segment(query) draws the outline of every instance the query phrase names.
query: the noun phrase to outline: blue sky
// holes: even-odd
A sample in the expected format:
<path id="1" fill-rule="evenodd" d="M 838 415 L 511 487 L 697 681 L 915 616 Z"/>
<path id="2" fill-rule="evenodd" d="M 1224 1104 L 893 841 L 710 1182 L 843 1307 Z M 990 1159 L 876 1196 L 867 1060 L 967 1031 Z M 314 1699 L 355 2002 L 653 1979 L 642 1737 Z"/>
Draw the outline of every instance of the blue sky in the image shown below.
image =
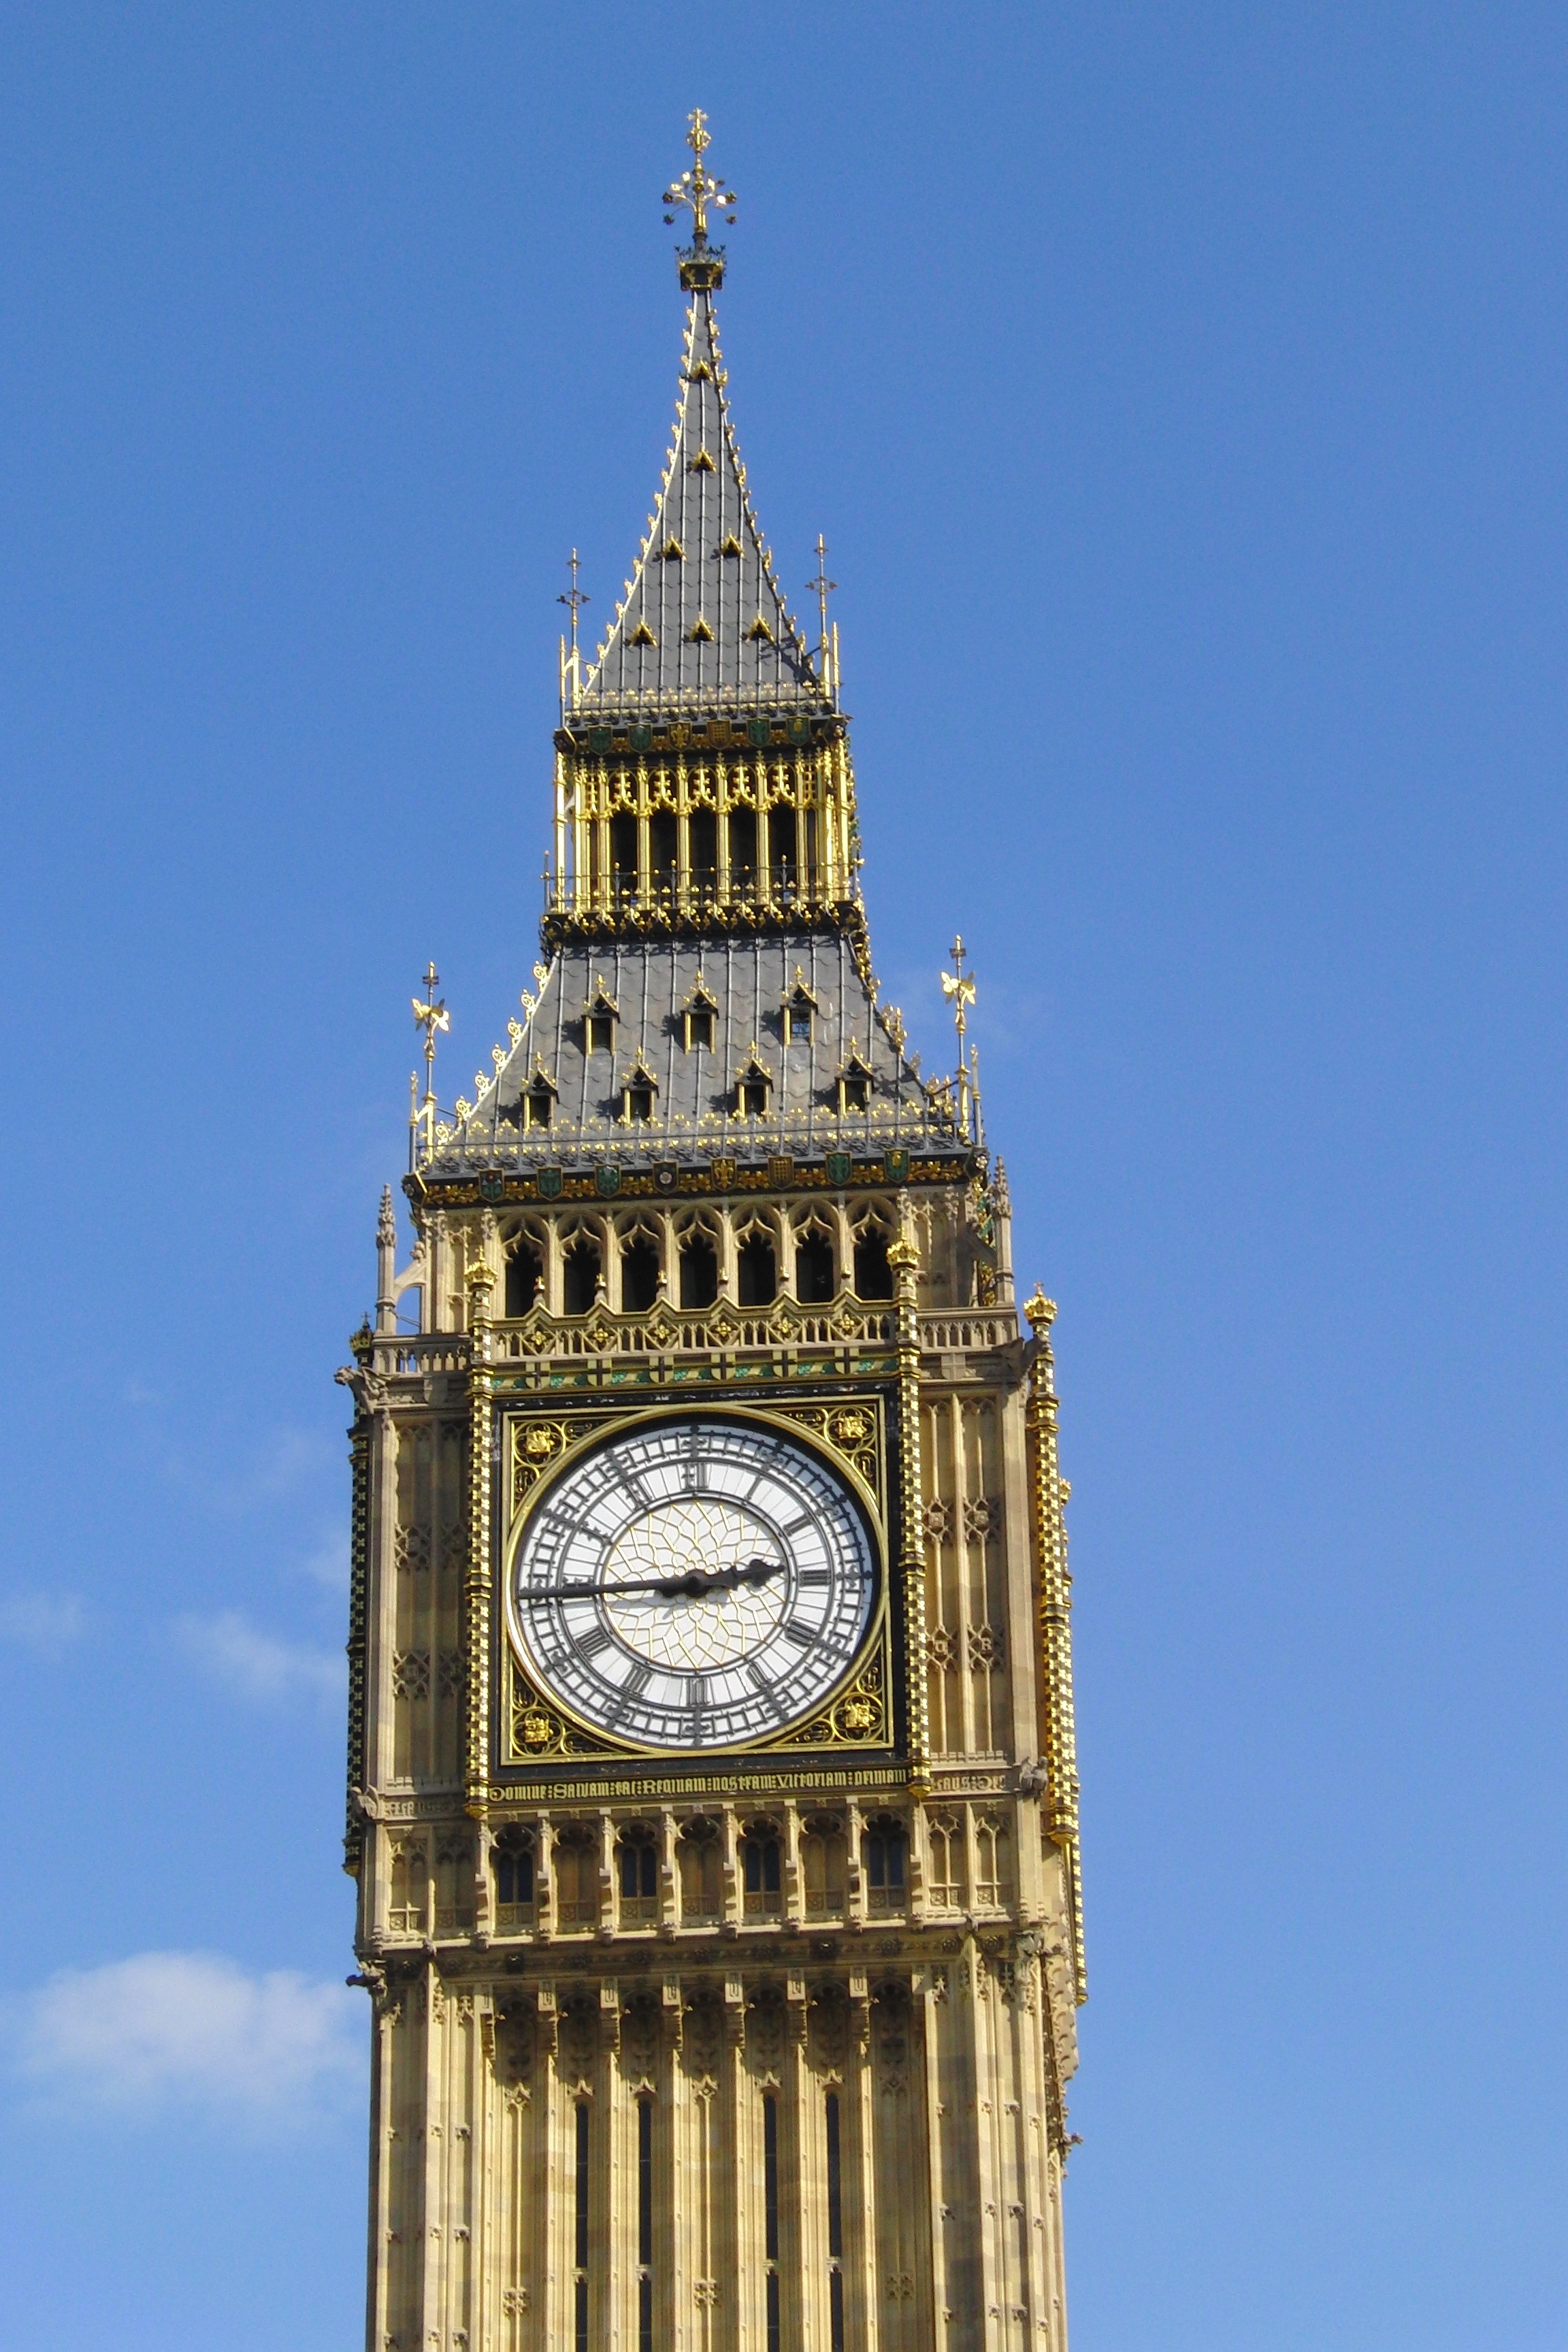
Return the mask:
<path id="1" fill-rule="evenodd" d="M 1078 2352 L 1371 2352 L 1419 2340 L 1542 2351 L 1568 2338 L 1563 2120 L 1564 115 L 1568 28 L 1560 10 L 1510 6 L 903 6 L 733 13 L 489 6 L 13 7 L 0 20 L 0 768 L 10 1101 L 0 1532 L 8 1928 L 0 1958 L 0 2264 L 8 2336 L 58 2346 L 318 2350 L 356 2339 L 363 2265 L 363 1998 L 342 1990 L 351 1927 L 339 1867 L 345 1400 L 331 1382 L 372 1291 L 380 1185 L 397 1175 L 414 1040 L 408 1000 L 432 953 L 453 1010 L 453 1084 L 485 1064 L 534 955 L 566 551 L 602 621 L 647 512 L 675 390 L 681 304 L 657 198 L 706 106 L 716 163 L 739 186 L 722 312 L 731 392 L 762 520 L 798 604 L 825 530 L 856 741 L 877 964 L 930 1066 L 941 1059 L 942 956 L 956 927 L 971 946 L 992 1139 L 1007 1157 L 1022 1271 L 1062 1308 L 1057 1331 L 1072 1511 L 1092 1997 L 1069 2184 L 1069 2293 Z"/>

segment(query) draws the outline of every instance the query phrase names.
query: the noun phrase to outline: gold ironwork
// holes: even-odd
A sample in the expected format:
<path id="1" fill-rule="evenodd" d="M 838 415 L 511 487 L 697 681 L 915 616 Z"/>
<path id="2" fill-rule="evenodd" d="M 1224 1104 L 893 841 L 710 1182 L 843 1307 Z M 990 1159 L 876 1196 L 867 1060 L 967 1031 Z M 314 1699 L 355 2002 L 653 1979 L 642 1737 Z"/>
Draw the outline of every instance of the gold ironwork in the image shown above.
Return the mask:
<path id="1" fill-rule="evenodd" d="M 700 248 L 707 243 L 709 208 L 720 211 L 732 225 L 737 196 L 718 175 L 710 173 L 702 159 L 711 142 L 704 111 L 698 108 L 691 112 L 686 143 L 694 151 L 694 166 L 679 176 L 665 192 L 662 201 L 668 208 L 665 216 L 667 224 L 673 225 L 677 210 L 684 205 L 691 211 L 694 240 Z"/>

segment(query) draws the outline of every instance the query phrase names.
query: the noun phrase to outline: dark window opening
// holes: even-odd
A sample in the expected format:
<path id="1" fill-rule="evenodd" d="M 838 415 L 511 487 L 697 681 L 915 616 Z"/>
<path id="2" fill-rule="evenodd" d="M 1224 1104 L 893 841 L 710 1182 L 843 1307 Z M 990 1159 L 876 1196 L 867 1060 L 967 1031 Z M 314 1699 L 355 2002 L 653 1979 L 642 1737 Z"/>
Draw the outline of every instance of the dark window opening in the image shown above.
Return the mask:
<path id="1" fill-rule="evenodd" d="M 865 1842 L 868 1885 L 874 1889 L 901 1889 L 905 1884 L 905 1843 L 902 1831 L 895 1827 L 872 1831 Z"/>
<path id="2" fill-rule="evenodd" d="M 497 1899 L 502 1905 L 531 1903 L 534 1897 L 533 1855 L 531 1849 L 524 1847 L 500 1847 L 493 1853 L 493 1865 Z"/>
<path id="3" fill-rule="evenodd" d="M 714 1043 L 713 1028 L 714 1017 L 710 1008 L 694 1008 L 688 1013 L 688 1049 L 698 1048 L 711 1050 Z"/>
<path id="4" fill-rule="evenodd" d="M 526 1092 L 521 1098 L 524 1129 L 548 1129 L 551 1124 L 552 1098 L 549 1089 L 542 1086 L 536 1086 Z"/>
<path id="5" fill-rule="evenodd" d="M 737 1254 L 739 1303 L 743 1306 L 764 1306 L 773 1302 L 777 1289 L 776 1260 L 772 1241 L 764 1234 L 753 1234 L 742 1243 Z"/>
<path id="6" fill-rule="evenodd" d="M 826 2101 L 826 2125 L 827 2169 L 828 2242 L 829 2256 L 836 2262 L 843 2256 L 842 2199 L 839 2101 L 837 2093 L 828 2093 Z"/>
<path id="7" fill-rule="evenodd" d="M 887 1236 L 873 1231 L 863 1234 L 856 1242 L 854 1256 L 855 1294 L 863 1300 L 890 1300 L 894 1294 L 892 1269 L 889 1262 Z"/>
<path id="8" fill-rule="evenodd" d="M 634 815 L 624 814 L 612 818 L 610 826 L 611 859 L 614 884 L 617 894 L 636 890 L 637 883 L 637 821 Z"/>
<path id="9" fill-rule="evenodd" d="M 868 1081 L 866 1076 L 856 1075 L 844 1077 L 842 1084 L 842 1100 L 844 1111 L 865 1112 L 868 1108 Z"/>
<path id="10" fill-rule="evenodd" d="M 718 849 L 717 817 L 712 812 L 697 812 L 689 817 L 689 854 L 691 881 L 699 895 L 710 897 L 716 889 L 718 875 Z"/>
<path id="11" fill-rule="evenodd" d="M 704 1235 L 698 1234 L 689 1237 L 681 1248 L 679 1263 L 679 1298 L 682 1308 L 702 1308 L 715 1304 L 719 1291 L 719 1267 L 717 1255 L 711 1242 Z"/>
<path id="12" fill-rule="evenodd" d="M 608 1013 L 591 1013 L 586 1020 L 585 1049 L 589 1055 L 599 1052 L 612 1052 L 614 1047 L 615 1016 Z"/>
<path id="13" fill-rule="evenodd" d="M 781 1850 L 778 1839 L 768 1837 L 749 1837 L 743 1841 L 742 1849 L 744 1889 L 748 1894 L 774 1893 L 781 1888 Z"/>
<path id="14" fill-rule="evenodd" d="M 634 1085 L 626 1088 L 626 1116 L 630 1123 L 648 1123 L 652 1121 L 654 1098 L 651 1087 L 644 1085 Z"/>
<path id="15" fill-rule="evenodd" d="M 774 889 L 781 894 L 798 889 L 799 873 L 795 812 L 780 808 L 770 814 L 770 852 Z"/>
<path id="16" fill-rule="evenodd" d="M 649 841 L 651 878 L 656 888 L 673 889 L 678 878 L 678 819 L 672 814 L 657 814 L 649 821 Z"/>
<path id="17" fill-rule="evenodd" d="M 835 1255 L 831 1239 L 825 1234 L 814 1230 L 803 1235 L 797 1245 L 795 1260 L 795 1286 L 797 1297 L 804 1303 L 825 1303 L 834 1298 L 836 1284 Z"/>
<path id="18" fill-rule="evenodd" d="M 816 811 L 806 811 L 805 819 L 804 880 L 807 895 L 815 896 L 818 887 L 817 820 Z"/>
<path id="19" fill-rule="evenodd" d="M 639 1235 L 626 1244 L 621 1255 L 622 1311 L 636 1313 L 647 1312 L 657 1302 L 660 1271 L 660 1259 L 657 1245 L 648 1238 Z"/>
<path id="20" fill-rule="evenodd" d="M 540 1253 L 531 1242 L 520 1241 L 507 1259 L 505 1273 L 504 1309 L 507 1318 L 516 1318 L 526 1315 L 533 1306 L 542 1279 L 543 1268 Z"/>
<path id="21" fill-rule="evenodd" d="M 623 1897 L 629 1899 L 652 1897 L 657 1894 L 657 1852 L 651 1843 L 622 1844 L 619 1850 L 620 1863 L 620 1891 Z"/>
<path id="22" fill-rule="evenodd" d="M 746 1079 L 742 1082 L 740 1089 L 740 1108 L 744 1117 L 763 1117 L 767 1114 L 769 1087 L 766 1079 Z"/>
<path id="23" fill-rule="evenodd" d="M 564 1312 L 567 1316 L 587 1314 L 595 1304 L 600 1271 L 600 1255 L 597 1246 L 585 1236 L 580 1236 L 567 1248 L 563 1260 L 563 1300 Z"/>
<path id="24" fill-rule="evenodd" d="M 755 813 L 748 811 L 737 811 L 729 815 L 730 882 L 732 890 L 750 892 L 754 887 L 757 854 L 757 825 Z"/>

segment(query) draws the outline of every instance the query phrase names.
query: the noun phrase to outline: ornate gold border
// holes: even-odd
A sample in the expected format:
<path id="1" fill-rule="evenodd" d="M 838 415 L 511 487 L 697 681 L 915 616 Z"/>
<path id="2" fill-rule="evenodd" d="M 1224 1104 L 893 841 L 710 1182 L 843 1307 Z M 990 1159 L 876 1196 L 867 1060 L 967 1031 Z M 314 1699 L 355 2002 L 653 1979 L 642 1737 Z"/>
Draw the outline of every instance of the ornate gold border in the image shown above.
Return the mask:
<path id="1" fill-rule="evenodd" d="M 498 1499 L 507 1513 L 500 1548 L 499 1595 L 505 1633 L 499 1663 L 500 1765 L 503 1769 L 632 1759 L 688 1773 L 742 1755 L 889 1751 L 893 1738 L 886 1401 L 879 1394 L 850 1394 L 826 1401 L 761 1406 L 747 1400 L 682 1401 L 627 1411 L 624 1405 L 592 1409 L 521 1411 L 509 1402 L 500 1413 L 503 1427 Z M 785 1431 L 818 1453 L 854 1492 L 869 1523 L 882 1565 L 877 1604 L 858 1655 L 823 1706 L 805 1721 L 759 1740 L 714 1750 L 680 1750 L 611 1739 L 540 1686 L 525 1663 L 512 1615 L 510 1584 L 517 1547 L 542 1493 L 591 1444 L 614 1430 L 716 1415 Z"/>

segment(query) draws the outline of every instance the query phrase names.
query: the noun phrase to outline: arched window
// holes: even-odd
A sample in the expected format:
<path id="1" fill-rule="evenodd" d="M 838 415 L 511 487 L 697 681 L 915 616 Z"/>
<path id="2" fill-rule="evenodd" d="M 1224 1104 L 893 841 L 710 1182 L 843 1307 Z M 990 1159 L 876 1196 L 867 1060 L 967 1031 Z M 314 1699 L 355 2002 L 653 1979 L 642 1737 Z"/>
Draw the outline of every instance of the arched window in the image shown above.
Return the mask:
<path id="1" fill-rule="evenodd" d="M 721 1916 L 721 1850 L 718 1822 L 708 1817 L 689 1819 L 679 1832 L 679 1853 L 682 1919 L 685 1924 L 717 1924 Z"/>
<path id="2" fill-rule="evenodd" d="M 693 812 L 689 818 L 689 852 L 691 886 L 700 901 L 710 901 L 716 893 L 718 875 L 717 819 L 712 812 Z"/>
<path id="3" fill-rule="evenodd" d="M 400 1842 L 394 1845 L 391 1892 L 388 1925 L 394 1934 L 421 1933 L 426 1927 L 426 1906 L 428 1885 L 426 1848 L 420 1840 Z"/>
<path id="4" fill-rule="evenodd" d="M 930 1859 L 929 1900 L 934 1907 L 963 1908 L 963 1843 L 962 1817 L 954 1814 L 928 1814 L 926 1818 Z"/>
<path id="5" fill-rule="evenodd" d="M 647 1312 L 657 1303 L 662 1264 L 657 1242 L 647 1233 L 638 1230 L 624 1243 L 621 1253 L 622 1309 L 629 1313 Z"/>
<path id="6" fill-rule="evenodd" d="M 616 1851 L 620 1921 L 623 1927 L 653 1925 L 658 1916 L 658 1853 L 656 1832 L 646 1824 L 632 1824 L 620 1832 Z"/>
<path id="7" fill-rule="evenodd" d="M 770 813 L 769 839 L 773 889 L 781 897 L 798 891 L 800 877 L 796 842 L 796 817 L 794 810 L 781 807 Z"/>
<path id="8" fill-rule="evenodd" d="M 626 812 L 612 818 L 610 827 L 611 861 L 614 891 L 618 898 L 635 893 L 637 882 L 637 828 L 636 816 Z"/>
<path id="9" fill-rule="evenodd" d="M 804 1824 L 800 1855 L 807 1916 L 841 1916 L 845 1908 L 847 1848 L 842 1820 L 837 1815 L 809 1816 Z"/>
<path id="10" fill-rule="evenodd" d="M 655 893 L 673 899 L 678 876 L 678 820 L 672 813 L 659 812 L 651 816 L 649 826 L 650 877 Z"/>
<path id="11" fill-rule="evenodd" d="M 854 1254 L 855 1295 L 862 1300 L 889 1300 L 894 1296 L 893 1273 L 888 1258 L 889 1236 L 881 1227 L 870 1224 L 862 1227 L 856 1236 Z"/>
<path id="12" fill-rule="evenodd" d="M 556 1836 L 553 1857 L 556 1897 L 555 1907 L 557 1925 L 565 1929 L 587 1929 L 597 1926 L 599 1918 L 597 1833 L 588 1824 L 565 1826 Z"/>
<path id="13" fill-rule="evenodd" d="M 750 1823 L 741 1843 L 741 1857 L 744 1911 L 749 1915 L 776 1913 L 782 1909 L 782 1849 L 775 1824 L 765 1821 Z"/>
<path id="14" fill-rule="evenodd" d="M 505 1272 L 504 1312 L 507 1318 L 515 1319 L 527 1314 L 535 1303 L 543 1276 L 543 1257 L 536 1244 L 524 1235 L 519 1235 L 507 1258 Z"/>
<path id="15" fill-rule="evenodd" d="M 595 1306 L 601 1268 L 601 1255 L 596 1242 L 588 1234 L 579 1234 L 567 1248 L 563 1258 L 563 1305 L 565 1315 L 584 1315 Z"/>
<path id="16" fill-rule="evenodd" d="M 503 1832 L 492 1853 L 492 1871 L 500 1926 L 520 1924 L 521 1914 L 531 1913 L 534 1897 L 534 1854 L 531 1838 L 527 1832 L 513 1829 Z"/>
<path id="17" fill-rule="evenodd" d="M 738 1296 L 741 1306 L 764 1306 L 773 1303 L 777 1295 L 777 1274 L 775 1252 L 772 1238 L 763 1231 L 753 1229 L 742 1241 L 737 1254 Z"/>
<path id="18" fill-rule="evenodd" d="M 976 1869 L 975 1901 L 977 1908 L 1004 1908 L 1010 1897 L 1011 1881 L 1010 1843 L 1005 1822 L 995 1816 L 981 1815 L 975 1821 L 975 1851 Z"/>
<path id="19" fill-rule="evenodd" d="M 832 1300 L 836 1292 L 835 1253 L 831 1237 L 825 1228 L 814 1224 L 798 1237 L 795 1255 L 795 1293 L 802 1303 L 825 1303 Z"/>
<path id="20" fill-rule="evenodd" d="M 757 821 L 753 811 L 734 810 L 728 816 L 730 881 L 732 893 L 750 896 L 755 887 L 757 856 Z"/>
<path id="21" fill-rule="evenodd" d="M 719 1260 L 712 1238 L 701 1229 L 692 1229 L 681 1241 L 679 1257 L 679 1303 L 683 1308 L 703 1308 L 715 1304 L 719 1292 Z"/>
<path id="22" fill-rule="evenodd" d="M 867 1824 L 863 1843 L 869 1910 L 881 1911 L 902 1909 L 905 1901 L 907 1842 L 903 1823 L 891 1817 L 879 1817 Z"/>

